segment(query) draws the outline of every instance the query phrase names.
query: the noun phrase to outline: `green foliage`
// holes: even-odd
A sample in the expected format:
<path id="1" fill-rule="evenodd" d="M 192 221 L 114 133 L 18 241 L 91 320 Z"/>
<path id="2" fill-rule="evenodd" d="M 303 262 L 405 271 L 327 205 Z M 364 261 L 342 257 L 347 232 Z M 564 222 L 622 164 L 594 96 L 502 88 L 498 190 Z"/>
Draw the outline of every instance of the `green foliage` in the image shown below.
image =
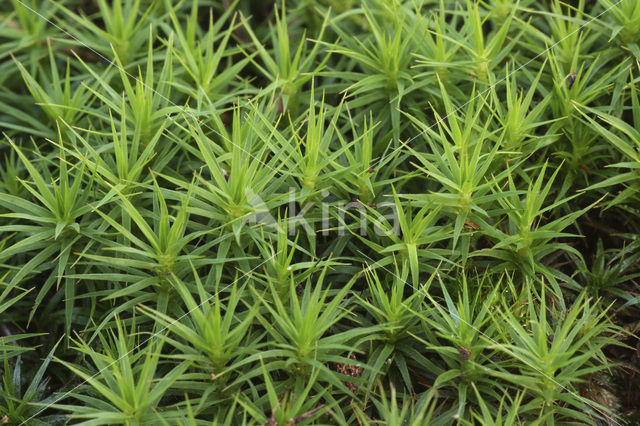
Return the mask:
<path id="1" fill-rule="evenodd" d="M 24 422 L 31 422 L 37 425 L 44 425 L 61 420 L 62 415 L 44 416 L 40 418 L 33 418 L 41 406 L 56 402 L 56 397 L 52 395 L 47 395 L 46 389 L 48 380 L 44 376 L 58 345 L 56 344 L 42 362 L 37 371 L 32 375 L 22 370 L 22 361 L 19 355 L 11 367 L 8 356 L 4 358 L 2 384 L 0 395 L 2 402 L 0 409 L 0 415 L 9 420 L 16 424 Z M 28 386 L 24 390 L 24 384 L 28 382 Z"/>
<path id="2" fill-rule="evenodd" d="M 0 2 L 0 424 L 207 424 L 473 425 L 633 423 L 637 339 L 640 211 L 640 99 L 638 92 L 640 9 L 637 1 L 391 0 L 132 0 L 15 0 Z M 606 391 L 593 389 L 594 383 L 609 383 Z"/>

